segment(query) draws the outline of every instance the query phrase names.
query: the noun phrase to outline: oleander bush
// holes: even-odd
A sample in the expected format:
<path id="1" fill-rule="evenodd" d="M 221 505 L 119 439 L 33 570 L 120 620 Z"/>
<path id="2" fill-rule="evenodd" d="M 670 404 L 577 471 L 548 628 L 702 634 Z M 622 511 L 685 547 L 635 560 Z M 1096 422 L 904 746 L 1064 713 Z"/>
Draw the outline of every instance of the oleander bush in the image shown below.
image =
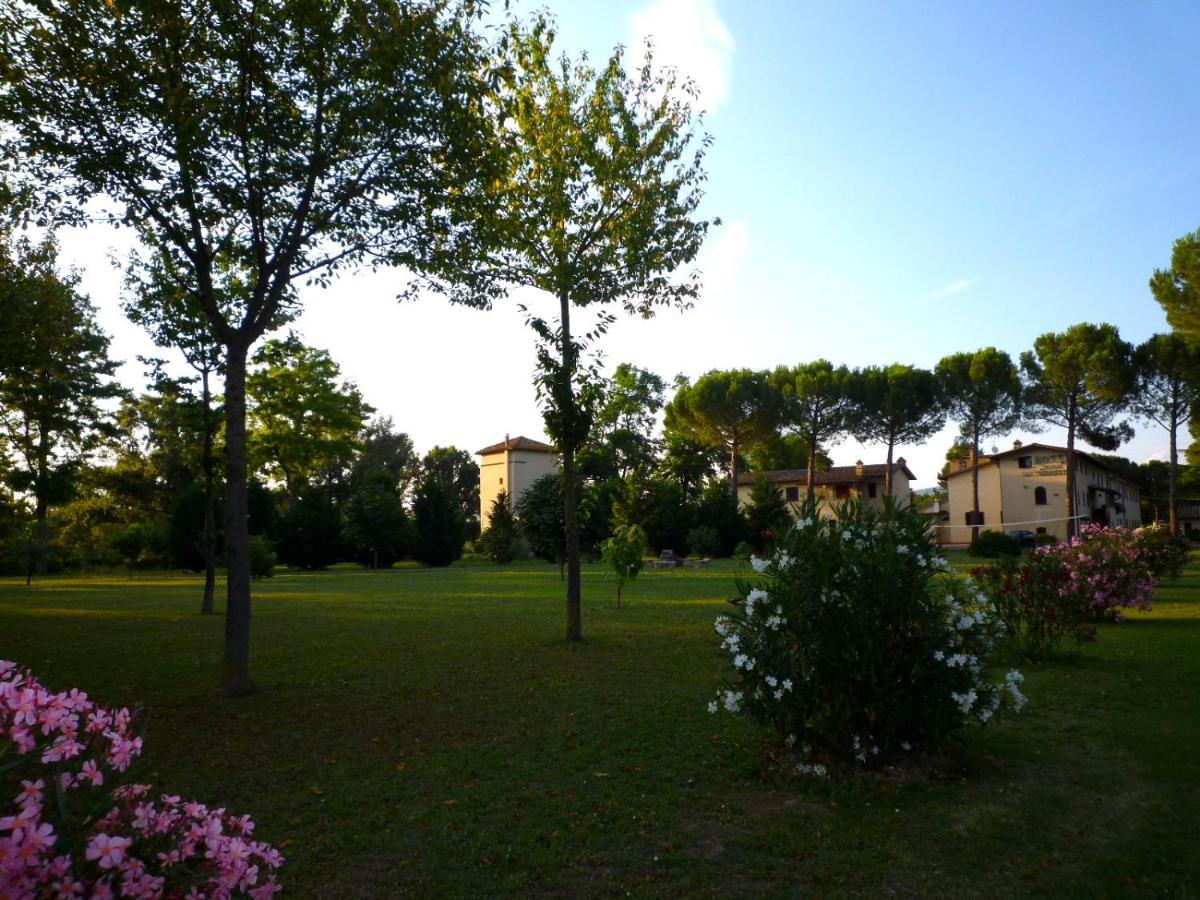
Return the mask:
<path id="1" fill-rule="evenodd" d="M 1019 556 L 1022 549 L 1019 541 L 1015 538 L 998 531 L 981 531 L 972 538 L 968 548 L 968 553 L 974 557 L 996 558 L 1006 556 Z"/>
<path id="2" fill-rule="evenodd" d="M 1082 642 L 1095 639 L 1096 630 L 1089 624 L 1092 614 L 1090 600 L 1073 587 L 1068 568 L 1060 554 L 1037 551 L 1018 558 L 1005 558 L 992 565 L 975 567 L 970 576 L 988 604 L 996 620 L 1002 625 L 1005 639 L 1013 653 L 1022 658 L 1043 659 L 1060 652 L 1064 641 Z"/>
<path id="3" fill-rule="evenodd" d="M 152 797 L 149 785 L 118 783 L 142 751 L 142 738 L 134 734 L 130 710 L 101 707 L 78 689 L 52 693 L 27 670 L 10 661 L 0 660 L 0 897 L 236 897 L 267 898 L 280 889 L 274 874 L 284 860 L 273 846 L 251 839 L 256 824 L 247 816 L 237 816 L 168 794 Z"/>
<path id="4" fill-rule="evenodd" d="M 728 682 L 708 708 L 747 716 L 772 729 L 801 755 L 800 770 L 822 774 L 834 763 L 874 768 L 915 750 L 934 750 L 950 732 L 969 724 L 985 725 L 1005 708 L 1018 709 L 1024 704 L 1019 671 L 993 681 L 988 672 L 998 630 L 987 607 L 964 582 L 948 573 L 924 516 L 889 501 L 879 513 L 852 501 L 836 508 L 836 519 L 821 519 L 810 502 L 766 559 L 752 558 L 753 577 L 740 582 L 732 613 L 718 618 L 715 627 L 731 663 Z"/>
<path id="5" fill-rule="evenodd" d="M 1184 537 L 1171 535 L 1169 528 L 1162 525 L 1149 525 L 1134 531 L 1137 546 L 1141 550 L 1152 573 L 1158 579 L 1177 579 L 1182 575 L 1191 546 L 1190 542 Z"/>

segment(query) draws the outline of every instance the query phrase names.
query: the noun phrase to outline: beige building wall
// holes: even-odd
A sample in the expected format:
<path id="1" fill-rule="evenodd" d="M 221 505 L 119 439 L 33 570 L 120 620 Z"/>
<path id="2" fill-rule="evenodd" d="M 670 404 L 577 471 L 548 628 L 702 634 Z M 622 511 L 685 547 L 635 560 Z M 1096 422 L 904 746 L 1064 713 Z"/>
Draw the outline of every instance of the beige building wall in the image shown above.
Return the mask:
<path id="1" fill-rule="evenodd" d="M 490 522 L 490 511 L 495 500 L 501 491 L 507 491 L 511 503 L 515 506 L 521 495 L 539 478 L 548 474 L 557 474 L 559 470 L 557 455 L 541 451 L 515 450 L 481 455 L 480 472 L 480 520 L 482 529 L 486 529 Z"/>
<path id="2" fill-rule="evenodd" d="M 856 484 L 842 485 L 846 490 L 846 496 L 838 497 L 837 485 L 818 484 L 815 491 L 819 514 L 825 518 L 833 518 L 835 506 L 851 498 L 860 500 L 865 508 L 882 509 L 885 495 L 883 476 L 864 478 L 862 489 Z M 806 496 L 806 486 L 803 480 L 775 482 L 776 486 L 789 502 L 793 518 L 797 517 Z M 897 501 L 907 504 L 911 497 L 910 480 L 902 467 L 894 471 L 892 495 Z M 749 505 L 753 488 L 753 483 L 743 483 L 738 485 L 737 497 L 739 510 L 743 510 Z M 869 496 L 872 483 L 875 487 L 875 497 Z M 791 500 L 789 494 L 797 499 Z"/>
<path id="3" fill-rule="evenodd" d="M 970 466 L 962 460 L 963 468 L 956 472 L 952 472 L 947 479 L 949 520 L 949 527 L 939 528 L 939 540 L 943 543 L 968 543 L 972 536 L 972 528 L 966 524 L 966 513 L 973 509 Z M 984 463 L 979 468 L 979 508 L 984 514 L 985 528 L 1000 526 L 1001 498 L 999 468 L 996 464 Z"/>

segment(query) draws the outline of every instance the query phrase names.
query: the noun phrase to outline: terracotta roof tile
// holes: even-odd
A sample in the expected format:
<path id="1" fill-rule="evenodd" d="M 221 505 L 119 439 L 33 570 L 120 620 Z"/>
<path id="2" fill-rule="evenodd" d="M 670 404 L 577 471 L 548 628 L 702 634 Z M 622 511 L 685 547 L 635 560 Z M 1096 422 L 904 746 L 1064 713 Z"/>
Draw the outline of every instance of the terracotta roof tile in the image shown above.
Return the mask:
<path id="1" fill-rule="evenodd" d="M 558 454 L 557 449 L 551 445 L 522 436 L 515 436 L 477 451 L 475 455 L 488 455 L 508 451 L 527 451 Z"/>

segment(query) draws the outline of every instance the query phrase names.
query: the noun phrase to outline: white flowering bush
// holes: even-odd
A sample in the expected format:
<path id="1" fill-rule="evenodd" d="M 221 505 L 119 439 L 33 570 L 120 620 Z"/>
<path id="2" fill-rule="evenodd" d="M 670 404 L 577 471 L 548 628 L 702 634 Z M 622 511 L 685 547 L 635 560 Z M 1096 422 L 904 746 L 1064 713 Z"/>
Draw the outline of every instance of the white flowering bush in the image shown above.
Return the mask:
<path id="1" fill-rule="evenodd" d="M 753 578 L 739 582 L 734 612 L 717 618 L 715 629 L 732 666 L 729 681 L 709 705 L 709 711 L 745 715 L 776 730 L 801 756 L 800 771 L 824 775 L 827 764 L 849 763 L 872 768 L 916 749 L 931 749 L 947 734 L 967 724 L 985 725 L 1006 709 L 1019 710 L 1025 703 L 1019 671 L 992 678 L 988 665 L 998 631 L 985 606 L 969 585 L 947 573 L 925 519 L 914 511 L 890 503 L 879 513 L 851 501 L 836 509 L 837 519 L 820 519 L 811 503 L 766 559 L 752 558 Z"/>

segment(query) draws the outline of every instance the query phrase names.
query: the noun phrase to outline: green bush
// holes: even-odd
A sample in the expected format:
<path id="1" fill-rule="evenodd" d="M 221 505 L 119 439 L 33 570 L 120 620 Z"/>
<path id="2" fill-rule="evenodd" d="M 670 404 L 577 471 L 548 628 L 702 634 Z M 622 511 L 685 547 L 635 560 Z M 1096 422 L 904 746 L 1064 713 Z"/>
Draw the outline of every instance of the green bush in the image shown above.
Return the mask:
<path id="1" fill-rule="evenodd" d="M 277 558 L 272 542 L 268 539 L 260 535 L 254 535 L 250 537 L 249 546 L 251 577 L 256 580 L 273 577 Z"/>
<path id="2" fill-rule="evenodd" d="M 1038 533 L 1035 539 L 1035 542 L 1038 547 L 1045 546 L 1051 546 L 1059 543 L 1058 539 L 1055 535 L 1047 533 Z"/>
<path id="3" fill-rule="evenodd" d="M 1160 579 L 1164 578 L 1175 579 L 1181 577 L 1191 545 L 1183 536 L 1172 536 L 1167 527 L 1151 525 L 1136 530 L 1136 543 L 1155 578 Z"/>
<path id="4" fill-rule="evenodd" d="M 968 553 L 975 557 L 995 558 L 1003 556 L 1018 556 L 1021 552 L 1020 542 L 1016 539 L 998 531 L 982 531 L 973 537 L 968 547 Z"/>
<path id="5" fill-rule="evenodd" d="M 687 553 L 692 556 L 699 557 L 711 557 L 721 555 L 722 543 L 720 533 L 715 529 L 706 525 L 699 525 L 689 531 L 687 537 Z"/>
<path id="6" fill-rule="evenodd" d="M 1034 552 L 1018 558 L 1006 557 L 991 565 L 973 568 L 970 577 L 979 590 L 978 598 L 987 604 L 1004 629 L 1006 640 L 1017 657 L 1042 660 L 1056 653 L 1066 638 L 1082 641 L 1095 639 L 1095 628 L 1087 624 L 1092 615 L 1090 605 L 1071 584 L 1070 571 L 1060 554 L 1051 552 Z"/>
<path id="7" fill-rule="evenodd" d="M 753 554 L 753 548 L 746 542 L 742 540 L 735 548 L 731 558 L 739 560 L 748 561 Z"/>
<path id="8" fill-rule="evenodd" d="M 828 763 L 847 763 L 875 767 L 915 749 L 933 748 L 950 732 L 969 723 L 986 724 L 1005 706 L 1023 705 L 1018 671 L 995 683 L 985 677 L 997 629 L 960 580 L 948 574 L 924 516 L 890 501 L 878 512 L 851 501 L 836 508 L 836 519 L 820 520 L 815 505 L 807 502 L 795 527 L 782 538 L 771 560 L 751 559 L 757 578 L 739 584 L 734 613 L 719 618 L 715 626 L 733 666 L 729 684 L 708 707 L 743 714 L 774 730 L 801 753 L 800 771 L 823 772 Z"/>

